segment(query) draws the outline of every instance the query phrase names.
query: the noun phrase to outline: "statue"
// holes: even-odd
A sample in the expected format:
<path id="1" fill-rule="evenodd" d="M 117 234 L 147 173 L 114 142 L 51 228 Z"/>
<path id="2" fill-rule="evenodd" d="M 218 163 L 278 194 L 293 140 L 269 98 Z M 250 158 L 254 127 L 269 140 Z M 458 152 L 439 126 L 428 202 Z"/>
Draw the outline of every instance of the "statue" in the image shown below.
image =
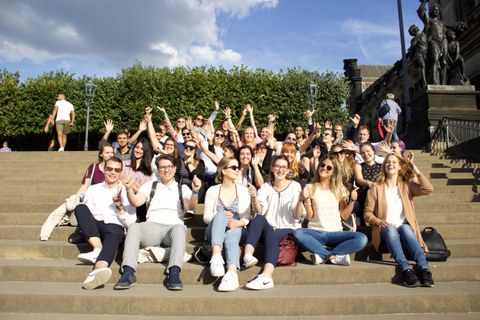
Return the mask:
<path id="1" fill-rule="evenodd" d="M 417 12 L 418 16 L 424 23 L 424 32 L 427 38 L 427 63 L 429 67 L 429 84 L 442 85 L 446 84 L 447 57 L 448 51 L 448 43 L 446 37 L 446 28 L 440 17 L 440 8 L 438 4 L 434 4 L 430 8 L 428 15 L 427 16 L 426 2 L 429 0 L 421 0 L 421 4 Z"/>
<path id="2" fill-rule="evenodd" d="M 458 40 L 456 40 L 456 32 L 451 30 L 447 32 L 448 46 L 448 65 L 447 80 L 447 84 L 452 84 L 452 79 L 455 74 L 458 75 L 459 79 L 463 84 L 469 80 L 464 73 L 464 60 L 460 53 L 460 48 Z"/>
<path id="3" fill-rule="evenodd" d="M 409 34 L 413 37 L 411 41 L 411 45 L 409 50 L 413 59 L 414 63 L 418 66 L 418 68 L 420 75 L 420 80 L 419 78 L 420 86 L 423 88 L 427 86 L 426 75 L 426 67 L 427 45 L 427 38 L 424 32 L 420 32 L 419 28 L 415 25 L 412 25 L 408 30 Z"/>

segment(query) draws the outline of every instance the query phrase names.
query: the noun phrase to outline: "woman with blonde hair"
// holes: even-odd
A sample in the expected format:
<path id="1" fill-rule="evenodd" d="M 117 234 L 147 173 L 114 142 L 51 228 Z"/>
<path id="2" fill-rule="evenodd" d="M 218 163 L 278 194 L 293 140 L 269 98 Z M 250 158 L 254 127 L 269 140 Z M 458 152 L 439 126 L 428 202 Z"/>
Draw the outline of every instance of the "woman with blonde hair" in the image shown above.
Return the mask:
<path id="1" fill-rule="evenodd" d="M 249 222 L 251 211 L 250 206 L 251 200 L 248 188 L 236 183 L 240 168 L 237 160 L 233 158 L 223 158 L 218 165 L 218 173 L 215 180 L 218 184 L 209 188 L 206 193 L 203 219 L 208 226 L 205 232 L 205 236 L 212 246 L 212 256 L 210 262 L 210 273 L 215 277 L 224 276 L 218 288 L 219 291 L 233 291 L 239 287 L 237 271 L 240 267 L 240 260 L 239 245 L 241 241 L 246 235 L 245 227 Z M 225 273 L 224 260 L 222 256 L 222 249 L 225 248 L 228 271 Z"/>
<path id="2" fill-rule="evenodd" d="M 434 282 L 425 255 L 428 249 L 424 242 L 420 232 L 413 202 L 413 197 L 431 194 L 433 190 L 432 185 L 413 163 L 395 154 L 390 154 L 385 159 L 382 165 L 381 174 L 378 181 L 370 189 L 367 196 L 364 213 L 365 221 L 372 225 L 372 244 L 378 252 L 381 243 L 384 242 L 401 270 L 403 278 L 403 284 L 408 287 L 415 287 L 420 284 L 427 287 L 434 287 Z M 412 269 L 405 255 L 403 247 L 405 247 L 416 262 L 420 280 Z M 418 182 L 414 181 L 415 176 Z"/>
<path id="3" fill-rule="evenodd" d="M 294 235 L 300 246 L 312 253 L 312 263 L 316 265 L 327 262 L 338 265 L 350 265 L 350 254 L 358 251 L 364 248 L 367 242 L 367 237 L 362 233 L 347 231 L 343 231 L 341 219 L 345 220 L 351 215 L 357 195 L 356 189 L 352 191 L 347 204 L 347 189 L 343 186 L 340 163 L 335 156 L 330 155 L 321 159 L 320 164 L 316 172 L 313 185 L 306 186 L 302 192 L 294 215 L 298 220 L 305 209 L 309 227 L 295 230 Z"/>

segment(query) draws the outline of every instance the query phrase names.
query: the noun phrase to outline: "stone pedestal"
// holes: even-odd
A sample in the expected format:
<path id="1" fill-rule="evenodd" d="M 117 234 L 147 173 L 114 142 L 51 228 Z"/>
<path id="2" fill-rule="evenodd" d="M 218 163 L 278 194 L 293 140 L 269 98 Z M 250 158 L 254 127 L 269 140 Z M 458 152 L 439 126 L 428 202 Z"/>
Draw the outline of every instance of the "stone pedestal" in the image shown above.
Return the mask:
<path id="1" fill-rule="evenodd" d="M 411 108 L 410 117 L 407 126 L 407 134 L 404 139 L 408 149 L 421 149 L 428 145 L 439 121 L 444 117 L 467 120 L 480 120 L 480 110 L 477 109 L 476 101 L 476 97 L 480 92 L 475 90 L 473 86 L 460 86 L 450 85 L 446 86 L 438 85 L 428 85 L 427 87 L 417 92 L 412 96 L 409 104 Z"/>

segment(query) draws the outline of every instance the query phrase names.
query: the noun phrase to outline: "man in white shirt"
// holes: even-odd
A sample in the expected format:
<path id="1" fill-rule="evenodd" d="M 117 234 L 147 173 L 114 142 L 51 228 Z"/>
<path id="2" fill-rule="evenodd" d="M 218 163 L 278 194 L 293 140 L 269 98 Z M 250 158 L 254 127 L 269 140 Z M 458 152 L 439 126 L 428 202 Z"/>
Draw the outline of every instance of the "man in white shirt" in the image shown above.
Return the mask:
<path id="1" fill-rule="evenodd" d="M 185 185 L 178 185 L 174 178 L 176 170 L 174 157 L 162 155 L 157 158 L 156 163 L 160 179 L 154 186 L 154 181 L 150 181 L 144 184 L 135 195 L 133 188 L 133 180 L 130 176 L 125 179 L 128 199 L 133 206 L 137 207 L 147 203 L 148 208 L 145 222 L 136 223 L 129 228 L 125 241 L 122 265 L 123 275 L 113 289 L 122 290 L 136 285 L 136 279 L 135 274 L 140 246 L 144 247 L 164 245 L 170 248 L 169 262 L 167 268 L 168 272 L 167 285 L 168 290 L 183 290 L 183 285 L 180 279 L 180 272 L 183 265 L 184 254 L 186 246 L 186 228 L 183 221 L 185 210 L 193 210 L 198 201 L 198 193 L 202 182 L 195 176 L 192 182 L 192 191 Z M 154 191 L 151 189 L 155 186 Z"/>
<path id="2" fill-rule="evenodd" d="M 59 147 L 58 151 L 64 151 L 67 141 L 67 136 L 71 127 L 73 127 L 75 118 L 75 114 L 73 105 L 65 99 L 65 95 L 61 92 L 57 97 L 58 100 L 56 101 L 52 115 L 52 118 L 55 118 L 56 128 L 58 136 Z M 71 119 L 69 118 L 71 114 Z"/>
<path id="3" fill-rule="evenodd" d="M 120 159 L 113 157 L 106 161 L 104 170 L 105 172 L 105 182 L 90 186 L 85 194 L 84 203 L 77 206 L 75 210 L 75 215 L 78 222 L 78 226 L 83 232 L 89 244 L 93 247 L 93 251 L 79 254 L 78 259 L 82 262 L 89 264 L 94 264 L 94 269 L 88 276 L 83 284 L 83 288 L 89 290 L 94 289 L 106 283 L 110 278 L 112 273 L 109 267 L 115 258 L 118 248 L 124 239 L 125 229 L 136 221 L 136 211 L 128 202 L 125 188 L 120 181 L 123 165 Z"/>

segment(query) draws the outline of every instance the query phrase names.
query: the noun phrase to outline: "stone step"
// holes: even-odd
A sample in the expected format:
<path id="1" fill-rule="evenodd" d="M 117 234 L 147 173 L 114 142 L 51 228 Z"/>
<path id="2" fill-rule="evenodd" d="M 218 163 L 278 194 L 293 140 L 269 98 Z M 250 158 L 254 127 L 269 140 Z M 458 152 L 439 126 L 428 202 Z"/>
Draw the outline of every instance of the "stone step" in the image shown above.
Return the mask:
<path id="1" fill-rule="evenodd" d="M 330 265 L 312 265 L 309 260 L 300 262 L 294 267 L 277 267 L 274 274 L 275 285 L 311 285 L 336 284 L 401 283 L 401 273 L 390 258 L 382 261 L 353 261 L 349 267 Z M 60 282 L 81 284 L 93 266 L 85 265 L 78 261 L 70 260 L 22 260 L 0 259 L 0 269 L 3 275 L 2 281 L 45 282 Z M 435 282 L 480 281 L 480 258 L 450 258 L 445 262 L 430 262 L 429 266 L 432 272 Z M 218 280 L 210 275 L 209 268 L 198 264 L 189 262 L 184 264 L 182 271 L 182 282 L 187 285 L 192 285 L 218 284 Z M 165 264 L 153 263 L 146 263 L 138 265 L 137 280 L 139 284 L 148 285 L 161 284 L 164 278 Z M 244 284 L 255 277 L 261 270 L 261 265 L 246 269 L 240 270 L 238 274 L 240 283 Z M 115 284 L 120 277 L 120 259 L 111 265 L 112 274 L 109 284 Z"/>
<path id="2" fill-rule="evenodd" d="M 417 218 L 420 224 L 425 225 L 432 225 L 434 226 L 438 224 L 480 224 L 480 212 L 417 212 Z"/>
<path id="3" fill-rule="evenodd" d="M 182 292 L 170 292 L 162 285 L 141 285 L 126 291 L 113 291 L 110 283 L 103 289 L 88 291 L 82 290 L 79 284 L 63 283 L 3 282 L 0 291 L 0 312 L 64 313 L 99 314 L 143 315 L 186 316 L 294 316 L 331 315 L 412 313 L 461 313 L 476 312 L 480 303 L 480 286 L 478 282 L 463 282 L 439 283 L 433 288 L 406 288 L 395 285 L 376 284 L 350 285 L 279 285 L 272 289 L 260 292 L 240 289 L 232 293 L 217 292 L 210 287 L 186 285 Z"/>
<path id="4" fill-rule="evenodd" d="M 60 259 L 75 260 L 77 256 L 80 252 L 87 252 L 92 250 L 90 246 L 86 243 L 76 244 L 71 244 L 64 240 L 55 241 L 55 240 L 44 241 L 34 240 L 12 240 L 0 239 L 0 259 Z M 446 244 L 452 253 L 452 257 L 459 258 L 475 258 L 480 257 L 480 239 L 445 239 Z M 365 260 L 370 258 L 377 259 L 381 256 L 374 251 L 370 243 L 366 245 L 365 249 L 351 256 L 359 260 Z M 187 252 L 192 253 L 196 243 L 187 243 Z M 389 253 L 381 254 L 383 260 L 388 259 Z M 304 257 L 308 257 L 308 252 L 305 253 Z M 261 250 L 257 251 L 261 254 Z"/>
<path id="5" fill-rule="evenodd" d="M 416 213 L 425 212 L 434 212 L 438 213 L 443 212 L 441 213 L 448 212 L 480 212 L 480 202 L 452 202 L 448 201 L 444 202 L 432 201 L 421 201 L 420 202 L 418 198 L 415 202 Z"/>
<path id="6" fill-rule="evenodd" d="M 381 313 L 380 315 L 327 315 L 321 316 L 317 315 L 313 316 L 254 316 L 228 316 L 228 320 L 250 320 L 254 319 L 273 320 L 384 320 L 386 315 Z M 393 314 L 388 314 L 388 320 L 409 320 L 413 319 L 432 320 L 449 320 L 453 319 L 476 320 L 480 319 L 480 312 L 471 312 L 469 313 L 451 313 L 435 314 L 415 313 Z M 119 315 L 89 314 L 89 320 L 180 320 L 191 320 L 192 316 L 156 316 L 134 315 Z M 17 320 L 38 320 L 38 314 L 22 313 L 0 313 L 0 319 Z M 49 313 L 45 313 L 41 315 L 50 320 L 77 320 L 85 316 L 83 314 L 71 314 Z M 224 320 L 226 316 L 195 316 L 195 320 Z"/>
<path id="7" fill-rule="evenodd" d="M 480 233 L 480 224 L 441 224 L 435 223 L 434 228 L 446 239 L 476 239 Z M 38 240 L 41 226 L 36 225 L 0 225 L 0 229 L 1 239 L 10 240 Z M 66 241 L 71 234 L 75 232 L 76 228 L 69 226 L 61 226 L 54 229 L 49 240 L 58 241 Z M 197 241 L 198 242 L 204 241 L 204 233 L 205 227 L 197 226 L 187 227 L 187 242 Z M 365 230 L 361 227 L 358 231 L 370 234 L 370 230 Z M 428 225 L 421 223 L 420 226 L 422 228 Z"/>

